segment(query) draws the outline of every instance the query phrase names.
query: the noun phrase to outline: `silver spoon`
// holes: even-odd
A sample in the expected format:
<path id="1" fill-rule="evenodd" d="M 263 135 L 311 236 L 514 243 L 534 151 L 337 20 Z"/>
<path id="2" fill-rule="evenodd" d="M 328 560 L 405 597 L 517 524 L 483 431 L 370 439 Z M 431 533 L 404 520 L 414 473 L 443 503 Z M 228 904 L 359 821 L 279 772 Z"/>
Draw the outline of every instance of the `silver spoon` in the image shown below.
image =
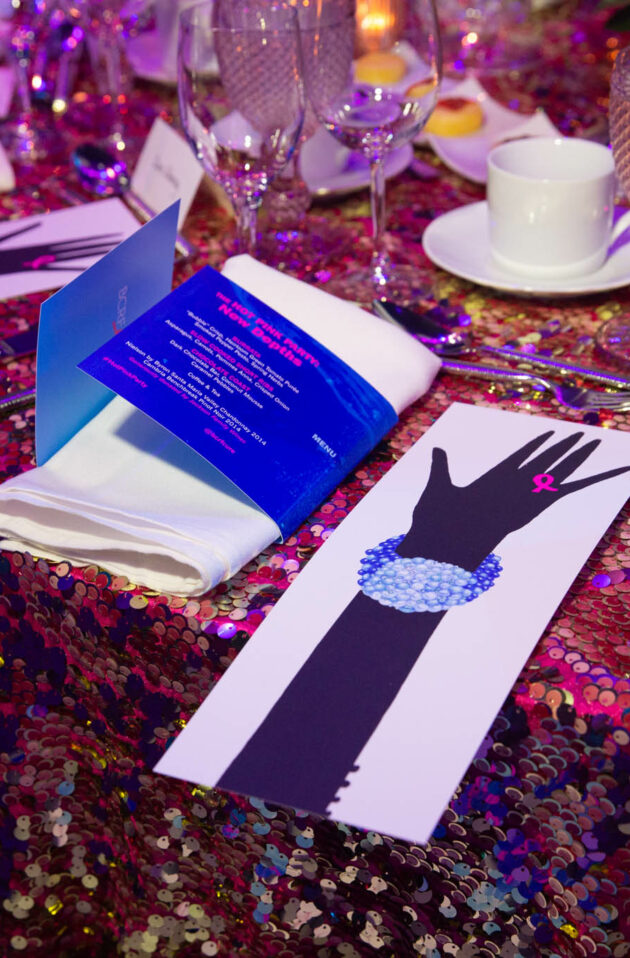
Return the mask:
<path id="1" fill-rule="evenodd" d="M 121 196 L 136 215 L 145 223 L 156 214 L 130 188 L 130 179 L 126 163 L 105 148 L 96 144 L 87 142 L 80 145 L 72 152 L 72 161 L 81 184 L 86 191 L 100 197 Z M 177 232 L 176 249 L 179 258 L 188 259 L 196 252 L 196 248 L 186 241 L 181 234 Z"/>
<path id="2" fill-rule="evenodd" d="M 440 355 L 453 356 L 472 350 L 471 335 L 468 329 L 464 327 L 450 327 L 439 321 L 436 314 L 441 317 L 447 314 L 438 306 L 430 310 L 420 313 L 391 302 L 375 299 L 372 304 L 375 312 L 384 319 L 397 323 L 412 333 L 424 344 L 434 352 Z M 470 320 L 465 314 L 461 314 L 463 318 Z"/>
<path id="3" fill-rule="evenodd" d="M 126 164 L 121 158 L 117 157 L 105 148 L 89 142 L 78 145 L 72 153 L 71 158 L 81 184 L 88 192 L 100 196 L 121 196 L 129 190 L 130 180 Z"/>

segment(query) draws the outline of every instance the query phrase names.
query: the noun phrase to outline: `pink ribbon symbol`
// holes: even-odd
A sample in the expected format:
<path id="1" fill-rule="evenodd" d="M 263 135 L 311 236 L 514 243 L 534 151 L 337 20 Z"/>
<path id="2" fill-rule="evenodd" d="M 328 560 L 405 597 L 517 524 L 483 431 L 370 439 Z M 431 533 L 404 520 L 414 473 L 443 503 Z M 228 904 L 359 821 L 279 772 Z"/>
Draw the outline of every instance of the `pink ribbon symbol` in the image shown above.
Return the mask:
<path id="1" fill-rule="evenodd" d="M 49 264 L 55 262 L 55 256 L 48 254 L 44 254 L 46 255 L 41 255 L 33 260 L 25 262 L 24 265 L 30 267 L 35 270 L 40 269 L 41 267 Z"/>
<path id="2" fill-rule="evenodd" d="M 539 493 L 544 490 L 551 491 L 558 491 L 557 487 L 554 487 L 550 484 L 554 482 L 552 474 L 538 474 L 533 477 L 534 486 L 533 491 L 535 493 Z"/>

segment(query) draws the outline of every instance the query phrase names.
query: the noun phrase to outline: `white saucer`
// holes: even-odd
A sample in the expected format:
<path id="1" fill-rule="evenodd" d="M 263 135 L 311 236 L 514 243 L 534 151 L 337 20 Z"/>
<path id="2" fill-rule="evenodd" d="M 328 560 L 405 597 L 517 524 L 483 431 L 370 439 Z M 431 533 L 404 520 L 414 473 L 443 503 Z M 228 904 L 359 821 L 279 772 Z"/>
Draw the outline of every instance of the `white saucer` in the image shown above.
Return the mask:
<path id="1" fill-rule="evenodd" d="M 487 179 L 487 154 L 494 146 L 508 139 L 529 136 L 559 136 L 559 132 L 542 109 L 528 116 L 507 108 L 493 99 L 473 76 L 455 84 L 447 78 L 441 85 L 441 95 L 453 96 L 476 100 L 483 110 L 483 124 L 478 132 L 458 137 L 447 137 L 421 133 L 416 142 L 429 144 L 441 160 L 451 169 L 473 182 L 485 183 Z"/>
<path id="2" fill-rule="evenodd" d="M 370 184 L 370 173 L 368 161 L 361 155 L 350 151 L 342 145 L 322 127 L 303 146 L 300 152 L 300 172 L 312 195 L 321 197 L 343 195 L 363 189 Z M 389 153 L 385 161 L 385 175 L 387 179 L 394 177 L 408 167 L 413 157 L 413 149 L 411 144 L 406 144 Z"/>
<path id="3" fill-rule="evenodd" d="M 424 232 L 422 242 L 425 253 L 435 264 L 461 278 L 502 291 L 533 296 L 561 297 L 583 295 L 617 289 L 630 284 L 630 242 L 619 244 L 600 269 L 589 274 L 555 279 L 545 279 L 512 273 L 496 264 L 492 257 L 489 244 L 487 206 L 485 201 L 464 206 L 444 214 L 431 222 Z"/>

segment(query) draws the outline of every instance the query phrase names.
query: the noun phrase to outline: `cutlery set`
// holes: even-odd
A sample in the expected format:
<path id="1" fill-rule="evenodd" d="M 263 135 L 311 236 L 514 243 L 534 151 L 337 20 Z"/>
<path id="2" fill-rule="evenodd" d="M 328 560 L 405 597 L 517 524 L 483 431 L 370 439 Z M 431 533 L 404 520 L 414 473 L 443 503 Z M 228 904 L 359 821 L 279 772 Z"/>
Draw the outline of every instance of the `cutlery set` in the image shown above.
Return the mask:
<path id="1" fill-rule="evenodd" d="M 550 392 L 559 403 L 572 408 L 584 410 L 606 409 L 620 411 L 630 410 L 630 378 L 615 375 L 605 370 L 568 363 L 506 347 L 473 344 L 469 331 L 464 327 L 451 327 L 443 325 L 436 317 L 439 309 L 421 313 L 384 301 L 374 300 L 373 310 L 382 317 L 403 326 L 427 346 L 442 357 L 442 368 L 453 374 L 480 378 L 500 383 L 512 383 Z M 535 368 L 529 370 L 461 360 L 457 357 L 469 354 L 483 354 Z M 615 392 L 576 386 L 573 382 L 558 382 L 536 373 L 537 369 L 558 373 L 564 377 L 577 377 L 597 383 Z"/>
<path id="2" fill-rule="evenodd" d="M 543 377 L 537 374 L 508 368 L 448 359 L 443 359 L 442 368 L 456 375 L 472 376 L 498 383 L 509 383 L 528 386 L 534 390 L 550 392 L 561 405 L 583 410 L 606 409 L 620 411 L 630 410 L 630 381 L 626 381 L 627 389 L 611 392 L 579 386 L 569 383 L 559 383 Z"/>

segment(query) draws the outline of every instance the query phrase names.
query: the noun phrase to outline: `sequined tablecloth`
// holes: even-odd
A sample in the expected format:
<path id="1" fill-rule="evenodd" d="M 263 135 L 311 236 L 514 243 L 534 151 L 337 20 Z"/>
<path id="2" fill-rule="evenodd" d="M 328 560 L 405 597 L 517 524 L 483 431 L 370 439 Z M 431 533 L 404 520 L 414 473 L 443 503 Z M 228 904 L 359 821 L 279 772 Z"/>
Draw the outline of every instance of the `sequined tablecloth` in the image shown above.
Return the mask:
<path id="1" fill-rule="evenodd" d="M 524 668 L 428 844 L 423 847 L 260 802 L 159 777 L 150 770 L 303 566 L 354 505 L 454 400 L 630 430 L 628 414 L 583 414 L 554 404 L 538 394 L 521 394 L 441 374 L 429 395 L 407 411 L 387 439 L 283 545 L 271 548 L 230 580 L 197 601 L 148 593 L 94 566 L 81 570 L 7 552 L 0 556 L 0 924 L 1 953 L 34 956 L 319 956 L 405 955 L 514 958 L 630 954 L 630 624 L 630 528 L 627 511 L 613 523 L 575 581 Z M 607 318 L 630 307 L 629 291 L 562 301 L 523 300 L 464 283 L 432 267 L 420 248 L 422 229 L 437 213 L 483 197 L 483 192 L 423 154 L 440 174 L 427 183 L 406 172 L 390 185 L 391 228 L 401 251 L 430 290 L 471 314 L 474 335 L 489 342 L 530 341 L 554 354 L 593 360 L 593 332 Z M 607 77 L 616 40 L 600 30 L 600 20 L 548 16 L 542 23 L 544 58 L 527 74 L 489 78 L 490 89 L 513 107 L 527 110 L 542 102 L 564 131 L 605 130 Z M 353 251 L 333 263 L 305 264 L 299 274 L 326 287 L 368 253 L 368 208 L 366 192 L 330 200 L 316 212 L 350 232 Z M 0 198 L 4 217 L 60 207 L 72 178 L 65 158 L 19 174 L 18 191 Z M 206 261 L 219 265 L 229 218 L 202 189 L 185 226 L 200 251 L 195 261 L 176 267 L 177 283 Z M 0 419 L 0 478 L 33 466 L 34 410 L 28 409 Z M 154 114 L 174 115 L 174 91 L 138 83 L 129 123 L 137 135 L 145 132 Z M 0 332 L 5 335 L 35 322 L 43 294 L 0 304 Z M 4 370 L 14 389 L 33 385 L 33 362 L 10 362 Z M 82 134 L 61 124 L 69 144 Z"/>

